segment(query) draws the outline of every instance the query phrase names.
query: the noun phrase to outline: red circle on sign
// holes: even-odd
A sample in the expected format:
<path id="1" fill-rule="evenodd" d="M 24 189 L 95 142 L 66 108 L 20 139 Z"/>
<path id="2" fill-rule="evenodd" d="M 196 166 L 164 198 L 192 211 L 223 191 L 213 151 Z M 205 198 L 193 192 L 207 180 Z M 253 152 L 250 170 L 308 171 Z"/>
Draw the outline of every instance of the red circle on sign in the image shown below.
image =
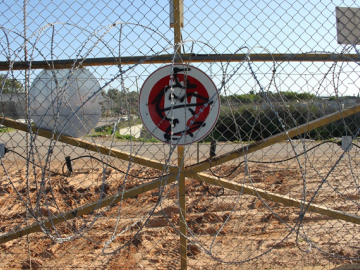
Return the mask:
<path id="1" fill-rule="evenodd" d="M 182 74 L 178 74 L 176 78 L 180 81 L 184 81 L 184 79 L 187 79 L 187 85 L 196 85 L 196 88 L 186 88 L 186 100 L 190 107 L 194 111 L 194 115 L 188 120 L 186 124 L 189 128 L 189 132 L 194 132 L 201 127 L 201 123 L 205 122 L 210 110 L 210 106 L 203 106 L 209 98 L 208 93 L 204 86 L 195 78 L 191 76 Z M 157 82 L 152 89 L 149 95 L 148 102 L 149 111 L 151 118 L 158 128 L 165 132 L 170 129 L 171 123 L 168 121 L 164 121 L 167 115 L 166 114 L 167 110 L 164 108 L 165 100 L 170 95 L 171 89 L 169 85 L 171 75 L 164 77 Z M 194 95 L 196 95 L 196 106 L 190 104 L 191 100 Z M 176 101 L 174 105 L 176 108 Z M 199 111 L 203 108 L 202 112 Z M 191 124 L 192 120 L 194 122 Z"/>

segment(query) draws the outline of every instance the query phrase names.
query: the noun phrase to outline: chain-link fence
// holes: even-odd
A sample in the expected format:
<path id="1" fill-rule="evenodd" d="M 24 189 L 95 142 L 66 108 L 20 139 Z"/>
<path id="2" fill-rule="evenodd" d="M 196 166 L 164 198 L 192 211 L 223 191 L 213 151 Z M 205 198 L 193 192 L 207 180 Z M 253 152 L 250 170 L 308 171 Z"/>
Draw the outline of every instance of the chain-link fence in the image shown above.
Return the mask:
<path id="1" fill-rule="evenodd" d="M 360 265 L 359 169 L 360 125 L 359 66 L 360 4 L 355 1 L 142 1 L 25 1 L 0 1 L 0 113 L 0 259 L 0 268 L 196 269 L 358 269 Z"/>

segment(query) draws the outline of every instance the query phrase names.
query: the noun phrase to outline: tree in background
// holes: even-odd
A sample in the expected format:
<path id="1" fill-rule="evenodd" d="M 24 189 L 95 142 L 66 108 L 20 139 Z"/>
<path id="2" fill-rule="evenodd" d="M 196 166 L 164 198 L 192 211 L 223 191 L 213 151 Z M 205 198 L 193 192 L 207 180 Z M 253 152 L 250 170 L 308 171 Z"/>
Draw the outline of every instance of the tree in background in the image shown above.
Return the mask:
<path id="1" fill-rule="evenodd" d="M 138 102 L 139 94 L 135 91 L 131 91 L 130 93 L 128 88 L 126 91 L 121 91 L 118 89 L 114 88 L 110 88 L 107 92 L 103 91 L 103 98 L 113 100 L 115 104 L 112 108 L 112 110 L 115 114 L 119 114 L 123 115 L 128 113 L 129 112 L 130 114 L 134 114 L 138 112 Z"/>
<path id="2" fill-rule="evenodd" d="M 24 92 L 24 88 L 22 84 L 15 79 L 11 79 L 4 74 L 0 74 L 0 92 L 5 93 L 20 93 Z"/>
<path id="3" fill-rule="evenodd" d="M 121 100 L 121 92 L 118 90 L 120 89 L 112 88 L 108 90 L 107 95 L 109 98 L 115 101 L 117 101 Z"/>

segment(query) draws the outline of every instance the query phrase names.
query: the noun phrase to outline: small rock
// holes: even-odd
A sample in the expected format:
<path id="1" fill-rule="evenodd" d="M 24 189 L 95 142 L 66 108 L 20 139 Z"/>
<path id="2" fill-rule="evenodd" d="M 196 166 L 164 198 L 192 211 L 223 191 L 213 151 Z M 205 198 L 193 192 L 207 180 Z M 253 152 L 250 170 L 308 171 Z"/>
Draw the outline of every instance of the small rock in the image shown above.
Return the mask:
<path id="1" fill-rule="evenodd" d="M 0 192 L 5 192 L 7 194 L 11 194 L 13 190 L 13 187 L 10 185 L 5 185 L 7 186 L 0 187 Z"/>
<path id="2" fill-rule="evenodd" d="M 56 255 L 56 251 L 59 249 L 60 245 L 61 244 L 56 243 L 55 244 L 48 248 L 47 251 L 49 254 L 56 258 L 59 257 Z"/>
<path id="3" fill-rule="evenodd" d="M 32 259 L 27 259 L 23 264 L 23 268 L 28 269 L 40 269 L 42 267 L 43 263 L 40 259 L 36 258 L 30 258 Z"/>
<path id="4" fill-rule="evenodd" d="M 44 207 L 40 207 L 40 211 L 36 214 L 39 216 L 41 215 L 42 216 L 48 216 L 53 215 L 51 216 L 58 215 L 59 213 L 58 209 L 54 208 L 56 207 L 48 206 L 42 206 Z"/>
<path id="5" fill-rule="evenodd" d="M 188 246 L 188 251 L 187 255 L 190 256 L 194 256 L 200 253 L 200 249 L 195 245 L 191 244 L 189 245 Z"/>

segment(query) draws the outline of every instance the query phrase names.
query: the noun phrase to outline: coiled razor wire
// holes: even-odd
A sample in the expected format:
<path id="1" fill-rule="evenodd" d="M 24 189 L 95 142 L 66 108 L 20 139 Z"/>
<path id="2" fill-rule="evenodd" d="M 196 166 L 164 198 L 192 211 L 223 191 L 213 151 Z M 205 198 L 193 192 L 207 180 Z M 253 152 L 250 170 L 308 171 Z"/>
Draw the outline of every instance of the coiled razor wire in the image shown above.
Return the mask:
<path id="1" fill-rule="evenodd" d="M 69 81 L 70 76 L 73 75 L 78 63 L 79 67 L 86 58 L 83 57 L 79 63 L 76 62 L 83 49 L 93 36 L 97 37 L 97 43 L 102 42 L 103 37 L 113 28 L 118 25 L 126 24 L 140 26 L 146 29 L 148 29 L 162 36 L 160 33 L 148 27 L 139 24 L 118 22 L 93 33 L 91 35 L 85 42 L 76 57 L 76 59 L 72 66 L 64 86 L 60 88 L 57 81 L 57 86 L 60 90 L 60 107 L 66 87 Z M 45 233 L 55 241 L 58 242 L 68 241 L 81 236 L 86 232 L 85 228 L 91 228 L 91 227 L 100 215 L 97 215 L 91 223 L 83 225 L 83 230 L 80 230 L 72 236 L 63 239 L 58 236 L 54 237 L 50 231 L 43 225 L 35 214 L 31 202 L 29 206 L 23 201 L 24 204 L 31 215 L 37 221 L 44 233 Z M 46 179 L 46 172 L 49 171 L 45 168 L 50 166 L 50 160 L 52 153 L 52 149 L 58 141 L 54 139 L 56 128 L 58 121 L 55 121 L 55 126 L 53 130 L 53 136 L 48 147 L 48 153 L 46 157 L 45 165 L 42 170 L 40 193 L 38 195 L 37 212 L 40 212 L 40 200 L 42 196 L 41 189 L 45 192 L 43 197 L 46 198 L 46 190 L 44 187 Z M 130 67 L 124 71 L 120 72 L 102 87 L 96 91 L 75 110 L 73 110 L 73 116 L 90 100 L 119 77 L 142 63 L 142 62 L 152 58 L 162 53 L 162 51 L 149 57 L 145 57 L 142 61 Z M 33 46 L 33 53 L 35 49 L 42 56 L 41 50 L 38 50 L 35 43 L 39 40 L 40 34 L 48 28 L 54 29 L 53 25 L 69 25 L 78 27 L 78 26 L 66 23 L 57 23 L 55 24 L 48 24 L 37 31 L 31 36 L 27 42 Z M 35 142 L 37 134 L 32 134 L 31 125 L 29 124 L 28 128 L 31 136 L 30 151 L 32 158 L 32 164 L 35 164 L 33 149 L 34 146 L 36 148 Z M 117 195 L 123 196 L 124 189 L 127 177 L 125 177 L 124 183 L 119 189 L 123 191 Z M 103 179 L 101 194 L 103 194 L 103 190 L 105 183 L 105 173 Z M 37 36 L 36 42 L 32 45 L 30 39 Z M 106 29 L 105 33 L 99 37 L 96 35 L 105 29 Z M 91 49 L 92 50 L 87 51 L 86 55 L 87 57 L 95 47 L 95 43 Z M 56 207 L 62 215 L 63 213 L 57 204 Z M 130 160 L 127 172 L 128 174 L 132 160 Z M 51 49 L 53 49 L 52 45 L 54 37 L 52 33 Z M 102 200 L 100 199 L 96 208 L 98 209 Z M 69 117 L 62 130 L 63 130 L 71 117 Z M 52 68 L 53 75 L 56 81 L 56 77 L 53 69 Z M 47 63 L 50 69 L 52 67 L 51 63 Z M 56 120 L 60 112 L 58 108 Z M 28 184 L 27 189 L 29 194 L 30 188 Z M 106 170 L 106 166 L 103 167 L 104 173 Z M 22 48 L 18 50 L 18 54 L 23 49 Z M 14 62 L 13 61 L 10 66 L 11 69 Z M 3 89 L 3 85 L 0 92 L 1 95 Z M 53 105 L 56 99 L 54 99 L 51 105 Z M 51 106 L 48 107 L 47 112 L 50 110 Z M 35 165 L 32 166 L 35 173 Z M 35 191 L 39 192 L 38 186 Z M 53 57 L 53 50 L 51 50 L 51 54 Z M 31 60 L 29 68 L 31 70 Z M 40 123 L 44 120 L 43 116 Z M 21 35 L 15 32 L 19 37 Z M 46 58 L 43 55 L 43 57 L 46 62 Z M 114 133 L 112 142 L 114 141 Z M 35 182 L 37 186 L 37 182 L 35 178 Z M 102 213 L 106 211 L 106 207 Z M 6 83 L 4 79 L 3 84 Z M 39 152 L 35 149 L 37 153 Z M 51 216 L 50 219 L 52 223 Z"/>
<path id="2" fill-rule="evenodd" d="M 110 155 L 101 155 L 101 159 L 103 174 L 101 186 L 99 192 L 100 196 L 91 221 L 86 220 L 83 225 L 70 236 L 63 237 L 52 222 L 53 232 L 42 224 L 44 216 L 41 212 L 41 199 L 45 199 L 45 205 L 48 212 L 50 212 L 47 197 L 46 185 L 49 184 L 51 195 L 55 198 L 50 180 L 51 176 L 50 165 L 52 161 L 53 149 L 58 141 L 55 137 L 56 125 L 52 131 L 53 136 L 50 140 L 44 165 L 35 163 L 35 156 L 39 156 L 39 151 L 35 143 L 38 133 L 32 133 L 30 121 L 27 121 L 30 135 L 29 159 L 26 166 L 32 165 L 35 178 L 37 202 L 34 207 L 29 197 L 26 202 L 12 180 L 1 158 L 0 161 L 7 178 L 26 209 L 39 225 L 42 231 L 53 240 L 59 243 L 73 240 L 81 237 L 98 244 L 104 244 L 103 254 L 112 254 L 122 249 L 135 239 L 142 231 L 154 213 L 157 207 L 160 207 L 166 220 L 177 233 L 181 233 L 165 212 L 162 204 L 172 190 L 176 189 L 178 206 L 180 210 L 178 189 L 180 169 L 177 173 L 176 180 L 166 192 L 165 188 L 168 183 L 170 161 L 178 145 L 176 141 L 170 140 L 170 149 L 167 155 L 164 168 L 159 177 L 159 192 L 156 204 L 148 211 L 125 228 L 117 233 L 122 215 L 122 204 L 131 167 L 134 159 L 129 160 L 123 181 L 117 191 L 114 201 L 120 198 L 116 221 L 113 233 L 109 239 L 103 243 L 92 239 L 85 235 L 92 227 L 98 218 L 104 215 L 110 206 L 100 210 L 100 206 L 104 197 L 106 180 L 105 173 L 108 166 Z M 33 56 L 35 51 L 46 60 L 40 49 L 36 45 L 42 33 L 48 29 L 52 29 L 51 40 L 51 61 L 47 63 L 53 74 L 57 87 L 61 90 L 59 93 L 60 105 L 64 98 L 64 92 L 71 76 L 85 60 L 100 42 L 112 52 L 111 48 L 102 40 L 115 26 L 120 26 L 119 37 L 119 51 L 121 42 L 122 25 L 130 25 L 143 28 L 162 36 L 159 32 L 143 25 L 131 23 L 118 22 L 92 33 L 75 25 L 64 23 L 52 23 L 41 28 L 33 34 L 30 38 L 26 39 L 26 43 L 32 46 L 29 70 L 30 72 Z M 331 186 L 327 179 L 347 153 L 346 149 L 332 166 L 308 201 L 306 200 L 307 174 L 307 165 L 303 166 L 299 159 L 299 155 L 291 138 L 287 136 L 303 179 L 303 188 L 299 218 L 293 226 L 280 217 L 262 197 L 257 192 L 257 197 L 275 217 L 289 229 L 288 233 L 281 238 L 277 243 L 260 254 L 244 260 L 225 260 L 216 255 L 214 249 L 217 238 L 235 211 L 243 195 L 243 188 L 237 195 L 230 213 L 212 238 L 211 244 L 206 247 L 186 222 L 185 224 L 190 236 L 183 235 L 203 252 L 219 262 L 230 264 L 245 263 L 259 258 L 270 252 L 286 240 L 294 233 L 296 234 L 298 248 L 305 252 L 310 252 L 312 246 L 324 254 L 343 259 L 360 259 L 356 257 L 349 257 L 332 254 L 315 245 L 308 236 L 303 226 L 304 217 L 315 198 L 325 183 Z M 77 54 L 63 87 L 60 86 L 53 68 L 55 29 L 56 25 L 66 25 L 77 27 L 90 35 Z M 181 60 L 181 55 L 177 51 L 187 43 L 191 44 L 190 56 L 193 52 L 194 44 L 201 44 L 209 47 L 215 53 L 219 53 L 208 44 L 199 40 L 186 40 L 178 44 L 169 46 L 158 52 L 146 57 L 142 60 L 126 69 L 122 68 L 121 56 L 119 57 L 118 66 L 119 70 L 117 74 L 89 97 L 77 108 L 73 108 L 72 117 L 88 102 L 95 96 L 120 77 L 121 87 L 125 91 L 124 76 L 142 63 L 170 50 L 173 50 L 170 77 L 173 78 L 175 62 Z M 226 86 L 237 72 L 246 64 L 271 110 L 275 113 L 283 131 L 288 135 L 286 126 L 253 69 L 250 59 L 250 55 L 254 50 L 260 48 L 272 54 L 260 45 L 252 48 L 242 47 L 233 54 L 241 50 L 247 50 L 247 56 L 233 68 L 232 72 L 228 75 L 230 60 L 225 67 L 221 61 L 222 80 L 217 93 L 226 93 Z M 112 252 L 107 252 L 106 249 L 113 241 L 140 223 L 141 225 L 130 239 Z M 21 34 L 0 27 L 6 37 L 8 52 L 8 58 L 10 63 L 8 75 L 12 70 L 13 65 L 23 47 L 15 51 L 14 60 L 11 60 L 10 44 L 7 33 L 10 32 L 24 38 Z M 243 148 L 245 172 L 243 185 L 248 178 L 253 188 L 255 186 L 248 168 L 250 161 L 247 157 L 246 147 Z M 180 138 L 186 134 L 190 127 L 203 111 L 217 96 L 213 95 L 202 107 L 182 133 Z M 279 93 L 275 82 L 276 64 L 274 58 L 272 75 L 268 88 L 269 90 L 272 84 Z M 305 238 L 308 246 L 307 250 L 302 249 L 298 244 L 299 235 Z M 237 138 L 242 142 L 239 130 L 233 110 L 229 112 L 236 125 Z M 139 149 L 133 152 L 132 140 L 130 142 L 130 156 L 136 156 L 145 142 L 141 142 Z M 81 57 L 82 53 L 92 38 L 96 38 L 96 42 Z M 173 85 L 171 85 L 171 112 L 178 101 L 173 98 Z M 301 142 L 304 150 L 305 162 L 309 159 L 307 155 L 305 140 L 301 138 Z M 67 222 L 59 205 L 54 201 L 56 208 L 65 220 Z M 27 196 L 30 196 L 29 174 L 27 177 Z M 321 177 L 320 173 L 310 161 L 311 168 Z M 110 149 L 112 148 L 115 138 L 115 132 L 113 132 Z M 37 175 L 35 171 L 40 166 L 42 175 Z M 357 138 L 360 128 L 356 133 L 352 134 L 353 140 Z M 356 176 L 352 175 L 357 188 Z M 336 188 L 332 187 L 334 191 L 342 195 Z M 0 92 L 0 95 L 3 91 L 5 79 Z M 61 113 L 58 106 L 57 111 L 57 116 Z M 296 124 L 296 120 L 290 115 L 294 124 Z M 188 154 L 189 148 L 186 148 L 184 154 Z M 357 54 L 360 55 L 355 46 L 353 46 Z M 351 59 L 354 63 L 359 64 L 355 59 Z M 188 62 L 185 67 L 191 63 L 191 57 Z M 358 206 L 358 203 L 346 197 Z M 184 218 L 180 211 L 180 220 Z M 39 187 L 37 178 L 41 179 Z M 163 37 L 169 45 L 170 41 Z M 118 123 L 114 123 L 114 131 Z M 53 222 L 51 214 L 49 220 Z M 30 84 L 28 77 L 26 83 Z M 179 167 L 184 165 L 184 160 Z M 196 132 L 200 132 L 200 127 Z"/>

